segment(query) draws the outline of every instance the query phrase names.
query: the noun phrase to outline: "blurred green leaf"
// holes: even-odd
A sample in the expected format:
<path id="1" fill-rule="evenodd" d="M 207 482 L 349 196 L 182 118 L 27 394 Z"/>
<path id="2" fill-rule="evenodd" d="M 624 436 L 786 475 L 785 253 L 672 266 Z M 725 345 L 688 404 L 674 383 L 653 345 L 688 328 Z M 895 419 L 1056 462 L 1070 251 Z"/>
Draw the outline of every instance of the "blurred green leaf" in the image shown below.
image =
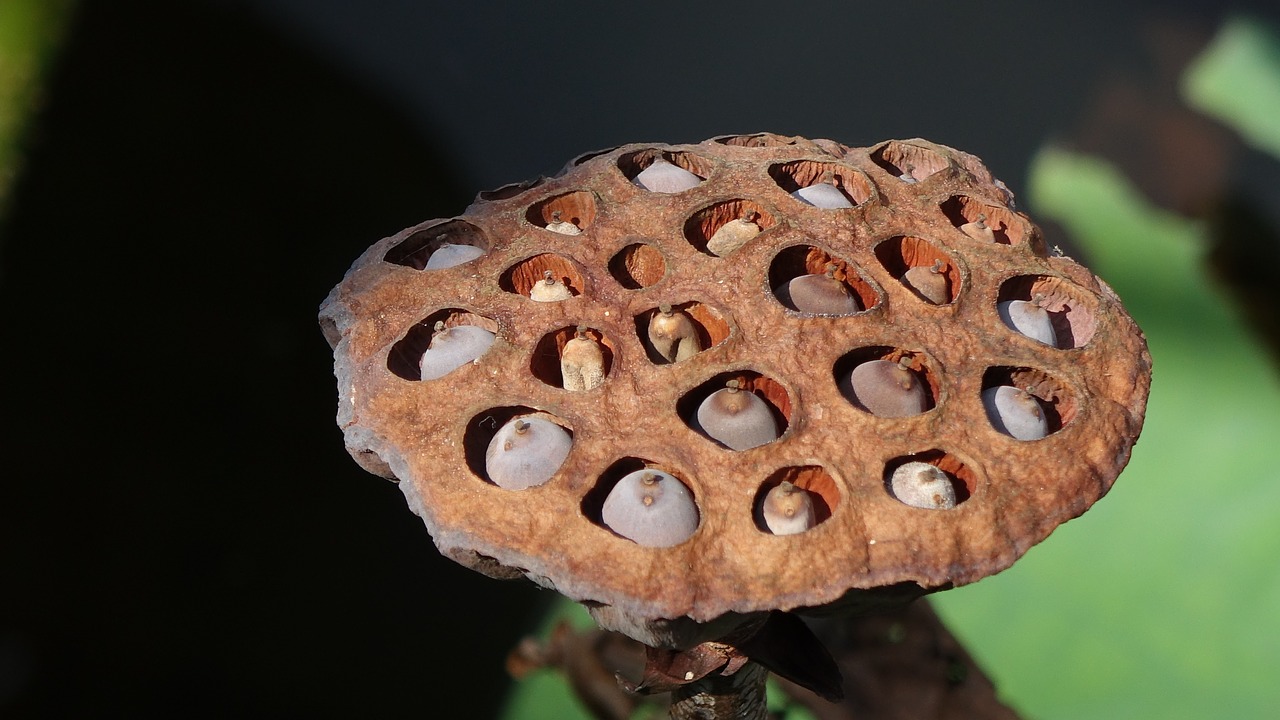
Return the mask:
<path id="1" fill-rule="evenodd" d="M 1111 493 L 1083 517 L 1064 526 L 1011 570 L 975 585 L 936 596 L 936 608 L 992 674 L 1004 698 L 1033 718 L 1051 719 L 1265 717 L 1280 706 L 1280 687 L 1270 670 L 1280 664 L 1280 573 L 1280 471 L 1269 453 L 1280 437 L 1280 383 L 1264 352 L 1225 298 L 1207 279 L 1201 259 L 1204 238 L 1199 225 L 1150 206 L 1115 168 L 1099 160 L 1050 149 L 1032 162 L 1030 196 L 1038 218 L 1061 222 L 1092 259 L 1093 270 L 1113 285 L 1148 337 L 1156 371 L 1145 428 L 1130 464 Z"/>
<path id="2" fill-rule="evenodd" d="M 1259 149 L 1280 157 L 1280 35 L 1275 28 L 1255 19 L 1238 16 L 1226 22 L 1209 45 L 1188 69 L 1183 78 L 1182 92 L 1189 105 L 1236 129 L 1246 141 Z"/>

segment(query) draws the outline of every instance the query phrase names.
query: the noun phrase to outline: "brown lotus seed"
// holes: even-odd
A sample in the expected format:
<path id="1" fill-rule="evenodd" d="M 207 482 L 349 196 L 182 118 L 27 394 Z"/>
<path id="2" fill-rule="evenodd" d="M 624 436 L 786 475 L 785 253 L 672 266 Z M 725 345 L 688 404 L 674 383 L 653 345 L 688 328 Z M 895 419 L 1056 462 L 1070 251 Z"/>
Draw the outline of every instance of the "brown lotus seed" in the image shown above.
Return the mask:
<path id="1" fill-rule="evenodd" d="M 744 245 L 761 232 L 760 226 L 755 222 L 759 214 L 754 211 L 748 210 L 743 213 L 740 218 L 730 221 L 719 228 L 708 241 L 707 250 L 717 256 L 723 257 L 731 253 Z"/>
<path id="2" fill-rule="evenodd" d="M 574 337 L 565 344 L 561 354 L 561 371 L 564 389 L 571 391 L 584 391 L 593 389 L 602 383 L 605 375 L 603 353 L 601 347 L 587 335 L 585 326 L 579 326 Z"/>
<path id="3" fill-rule="evenodd" d="M 975 221 L 961 225 L 959 229 L 965 234 L 972 239 L 984 242 L 993 243 L 996 241 L 993 230 L 986 223 L 987 217 L 985 213 L 979 213 Z"/>
<path id="4" fill-rule="evenodd" d="M 787 481 L 784 481 L 767 493 L 763 501 L 762 514 L 767 528 L 775 535 L 787 535 L 801 533 L 811 528 L 816 524 L 813 503 L 807 491 Z"/>
<path id="5" fill-rule="evenodd" d="M 553 302 L 567 300 L 573 297 L 572 291 L 565 285 L 555 278 L 552 271 L 546 270 L 542 281 L 534 284 L 530 292 L 530 298 L 537 302 Z"/>
<path id="6" fill-rule="evenodd" d="M 703 349 L 698 333 L 691 319 L 683 311 L 674 310 L 670 304 L 663 304 L 650 320 L 648 331 L 649 341 L 658 354 L 668 362 L 677 362 L 693 356 Z"/>
<path id="7" fill-rule="evenodd" d="M 935 305 L 947 304 L 950 300 L 950 288 L 943 261 L 939 259 L 930 267 L 920 266 L 910 267 L 903 276 L 902 280 L 905 285 L 923 299 Z"/>
<path id="8" fill-rule="evenodd" d="M 947 474 L 939 468 L 931 464 L 922 462 L 908 462 L 896 469 L 891 477 L 890 488 L 894 497 L 905 504 L 921 509 L 953 509 L 957 503 L 955 488 Z"/>

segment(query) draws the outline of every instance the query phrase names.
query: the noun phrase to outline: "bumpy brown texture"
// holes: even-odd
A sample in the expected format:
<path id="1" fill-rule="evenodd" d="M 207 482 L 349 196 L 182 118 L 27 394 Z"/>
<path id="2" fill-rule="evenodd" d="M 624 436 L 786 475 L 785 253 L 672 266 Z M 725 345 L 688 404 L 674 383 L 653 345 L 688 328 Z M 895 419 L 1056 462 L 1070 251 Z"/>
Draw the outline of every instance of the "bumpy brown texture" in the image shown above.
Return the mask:
<path id="1" fill-rule="evenodd" d="M 839 604 L 857 607 L 978 580 L 1007 567 L 1061 523 L 1083 512 L 1112 486 L 1140 431 L 1151 374 L 1145 340 L 1108 286 L 1071 259 L 1048 254 L 1039 231 L 974 156 L 921 140 L 891 141 L 869 148 L 761 134 L 714 139 L 695 145 L 633 145 L 580 157 L 556 177 L 486 192 L 459 218 L 427 221 L 372 246 L 321 307 L 321 323 L 335 351 L 340 401 L 338 417 L 352 455 L 369 471 L 395 478 L 443 553 L 494 577 L 526 577 L 593 606 L 602 622 L 650 643 L 686 644 L 688 634 L 651 632 L 659 619 L 726 620 L 703 628 L 709 636 L 741 614 Z M 696 498 L 701 524 L 691 540 L 670 548 L 645 548 L 610 532 L 598 518 L 609 484 L 643 465 L 657 467 L 682 479 Z M 537 411 L 572 431 L 574 449 L 545 486 L 505 491 L 484 478 L 484 448 L 498 427 L 514 415 Z M 698 433 L 688 421 L 700 401 L 734 377 L 770 403 L 784 432 L 778 441 L 737 453 Z M 860 361 L 904 358 L 927 384 L 931 408 L 915 417 L 879 418 L 855 406 L 839 389 L 843 379 Z M 498 336 L 484 356 L 435 381 L 418 381 L 416 363 L 436 322 L 482 324 Z M 1025 443 L 994 430 L 980 398 L 992 383 L 1032 387 L 1047 409 L 1051 434 Z M 805 315 L 785 307 L 771 291 L 801 273 L 826 273 L 829 264 L 866 310 L 842 317 Z M 935 463 L 955 480 L 959 504 L 951 510 L 914 509 L 894 499 L 885 486 L 892 469 L 909 459 Z M 819 524 L 800 535 L 774 536 L 764 530 L 755 507 L 783 479 L 812 492 Z M 556 355 L 580 324 L 603 345 L 607 375 L 600 387 L 577 393 L 563 389 Z M 648 345 L 648 323 L 663 303 L 694 319 L 706 350 L 669 364 Z M 1062 347 L 1049 347 L 1009 330 L 997 316 L 998 301 L 1044 295 Z M 706 179 L 695 188 L 669 195 L 646 191 L 629 180 L 658 155 Z M 722 224 L 753 214 L 762 232 L 723 259 L 707 252 L 707 241 Z M 935 305 L 901 282 L 910 267 L 935 267 L 947 277 L 952 301 Z M 834 177 L 856 207 L 823 210 L 795 199 L 791 190 Z M 482 247 L 484 257 L 444 270 L 420 270 L 435 247 L 444 242 Z M 575 296 L 561 302 L 532 302 L 527 294 L 549 269 Z M 958 229 L 983 214 L 996 242 L 975 240 Z M 556 212 L 583 231 L 573 236 L 545 229 Z"/>

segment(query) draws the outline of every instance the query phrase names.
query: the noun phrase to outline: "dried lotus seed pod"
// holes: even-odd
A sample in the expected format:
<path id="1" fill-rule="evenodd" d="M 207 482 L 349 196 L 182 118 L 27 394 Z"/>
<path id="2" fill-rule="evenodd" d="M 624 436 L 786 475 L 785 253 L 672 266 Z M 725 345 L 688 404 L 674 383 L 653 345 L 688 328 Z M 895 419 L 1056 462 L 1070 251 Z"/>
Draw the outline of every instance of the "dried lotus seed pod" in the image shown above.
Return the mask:
<path id="1" fill-rule="evenodd" d="M 740 218 L 729 221 L 716 230 L 709 240 L 707 246 L 708 251 L 718 256 L 723 257 L 731 253 L 744 245 L 761 232 L 761 227 L 755 222 L 758 217 L 758 213 L 751 211 L 747 211 Z"/>
<path id="2" fill-rule="evenodd" d="M 555 278 L 552 271 L 546 270 L 542 281 L 535 283 L 530 292 L 530 298 L 537 302 L 556 302 L 571 299 L 573 295 L 571 289 Z"/>
<path id="3" fill-rule="evenodd" d="M 819 182 L 803 187 L 791 193 L 793 197 L 816 207 L 826 209 L 836 209 L 851 208 L 855 206 L 835 183 L 833 175 L 828 171 Z"/>
<path id="4" fill-rule="evenodd" d="M 994 243 L 996 239 L 993 231 L 986 223 L 986 213 L 980 213 L 975 221 L 963 224 L 958 228 L 966 235 L 975 240 L 991 243 Z"/>
<path id="5" fill-rule="evenodd" d="M 552 211 L 551 221 L 546 225 L 546 229 L 558 233 L 568 235 L 579 235 L 582 231 L 578 226 L 571 222 L 562 220 L 560 211 Z"/>
<path id="6" fill-rule="evenodd" d="M 567 457 L 572 446 L 571 436 L 562 426 L 545 419 L 534 416 L 524 416 L 512 419 L 502 426 L 489 443 L 485 457 L 485 469 L 490 480 L 500 487 L 510 490 L 520 490 L 544 484 L 557 472 Z"/>
<path id="7" fill-rule="evenodd" d="M 935 305 L 947 304 L 950 300 L 950 293 L 949 282 L 945 272 L 945 266 L 941 260 L 936 260 L 931 267 L 919 266 L 909 268 L 903 276 L 903 283 L 915 292 L 921 298 Z"/>
<path id="8" fill-rule="evenodd" d="M 703 181 L 699 176 L 662 158 L 658 157 L 646 168 L 637 175 L 633 181 L 636 185 L 649 191 L 670 194 L 677 193 L 697 186 Z"/>
<path id="9" fill-rule="evenodd" d="M 419 364 L 422 380 L 432 380 L 437 379 L 470 362 L 474 361 L 486 352 L 494 342 L 495 334 L 483 328 L 470 325 L 461 325 L 446 329 L 442 322 L 437 322 L 434 327 L 435 332 L 428 348 L 423 354 Z"/>
<path id="10" fill-rule="evenodd" d="M 583 391 L 590 390 L 600 385 L 604 378 L 604 360 L 602 348 L 586 334 L 584 326 L 579 326 L 574 337 L 567 342 L 561 352 L 561 371 L 564 389 L 571 391 Z"/>
<path id="11" fill-rule="evenodd" d="M 890 489 L 894 497 L 905 504 L 913 507 L 925 509 L 953 509 L 957 503 L 955 488 L 951 480 L 944 471 L 932 464 L 921 462 L 908 462 L 897 468 L 891 476 Z"/>
<path id="12" fill-rule="evenodd" d="M 824 275 L 812 274 L 802 275 L 787 282 L 784 286 L 775 289 L 775 295 L 786 305 L 800 312 L 827 315 L 847 315 L 854 314 L 862 310 L 858 297 L 852 293 L 846 285 L 834 277 L 835 266 L 829 264 Z"/>
<path id="13" fill-rule="evenodd" d="M 869 361 L 856 366 L 850 374 L 847 389 L 852 400 L 866 410 L 879 417 L 891 418 L 904 417 L 919 414 L 928 409 L 928 394 L 918 375 L 910 369 L 908 360 L 904 358 L 899 362 L 884 360 Z"/>
<path id="14" fill-rule="evenodd" d="M 680 544 L 690 538 L 697 529 L 699 515 L 691 494 L 681 481 L 666 472 L 650 469 L 642 469 L 623 476 L 606 497 L 602 509 L 602 520 L 606 526 L 617 534 L 641 545 L 651 547 L 668 547 Z"/>
<path id="15" fill-rule="evenodd" d="M 807 491 L 787 481 L 783 481 L 767 493 L 762 504 L 762 515 L 767 528 L 775 535 L 799 534 L 815 526 L 815 515 L 812 500 Z"/>
<path id="16" fill-rule="evenodd" d="M 1048 423 L 1047 418 L 1038 398 L 1026 390 L 1009 386 L 997 386 L 983 391 L 982 398 L 990 422 L 996 430 L 1023 441 L 1035 440 L 1045 437 L 1048 433 Z"/>
<path id="17" fill-rule="evenodd" d="M 997 305 L 998 312 L 1005 325 L 1021 334 L 1052 347 L 1058 347 L 1058 340 L 1050 316 L 1041 304 L 1043 297 L 1038 295 L 1033 301 L 1015 300 L 1002 302 Z"/>
<path id="18" fill-rule="evenodd" d="M 669 305 L 663 304 L 651 319 L 648 328 L 649 341 L 660 356 L 669 362 L 677 362 L 693 356 L 703 349 L 697 330 L 689 317 L 681 311 L 675 310 Z"/>
<path id="19" fill-rule="evenodd" d="M 708 436 L 733 450 L 745 450 L 774 441 L 779 437 L 777 423 L 768 404 L 752 392 L 741 389 L 739 381 L 731 380 L 726 383 L 726 387 L 713 393 L 700 404 L 696 412 L 696 425 Z"/>
<path id="20" fill-rule="evenodd" d="M 424 267 L 425 270 L 433 270 L 444 269 L 460 265 L 485 255 L 484 249 L 470 245 L 444 243 L 431 254 Z"/>

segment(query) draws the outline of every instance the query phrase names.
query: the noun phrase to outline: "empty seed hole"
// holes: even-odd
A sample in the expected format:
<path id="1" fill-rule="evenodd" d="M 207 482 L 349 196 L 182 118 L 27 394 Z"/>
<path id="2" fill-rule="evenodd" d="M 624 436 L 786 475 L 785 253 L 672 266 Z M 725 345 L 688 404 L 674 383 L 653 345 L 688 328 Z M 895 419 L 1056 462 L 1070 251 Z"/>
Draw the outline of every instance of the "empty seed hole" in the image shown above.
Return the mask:
<path id="1" fill-rule="evenodd" d="M 582 515 L 594 525 L 643 545 L 667 546 L 681 542 L 694 532 L 700 519 L 693 490 L 682 474 L 661 464 L 637 457 L 624 457 L 609 465 L 600 475 L 593 486 L 584 495 L 579 507 Z M 674 498 L 666 493 L 667 487 L 663 487 L 663 493 L 646 503 L 643 495 L 638 496 L 634 493 L 609 501 L 621 482 L 628 479 L 635 485 L 636 473 L 656 472 L 661 479 L 658 485 L 673 482 L 679 483 L 679 488 L 673 488 L 678 499 L 684 498 L 691 507 L 676 503 L 669 507 L 664 502 Z M 662 511 L 649 517 L 641 517 L 655 509 Z M 692 510 L 691 518 L 686 511 Z"/>
<path id="2" fill-rule="evenodd" d="M 635 316 L 636 331 L 650 361 L 656 364 L 667 364 L 687 359 L 724 341 L 730 335 L 730 328 L 719 312 L 702 303 L 691 301 L 677 304 L 664 304 Z"/>
<path id="3" fill-rule="evenodd" d="M 958 298 L 961 285 L 960 269 L 952 258 L 928 240 L 914 236 L 897 236 L 879 243 L 874 250 L 875 255 L 885 269 L 915 296 L 925 302 L 936 305 L 950 304 Z"/>
<path id="4" fill-rule="evenodd" d="M 684 234 L 687 241 L 702 253 L 724 257 L 754 239 L 754 235 L 768 230 L 776 224 L 774 217 L 759 204 L 750 200 L 736 199 L 718 203 L 695 212 L 684 224 Z"/>
<path id="5" fill-rule="evenodd" d="M 753 519 L 757 528 L 763 532 L 772 532 L 765 516 L 765 501 L 770 492 L 786 481 L 805 493 L 812 508 L 814 526 L 822 523 L 829 519 L 840 502 L 838 483 L 822 466 L 810 465 L 785 467 L 774 471 L 760 486 L 753 500 Z"/>
<path id="6" fill-rule="evenodd" d="M 1056 338 L 1055 347 L 1066 349 L 1083 347 L 1090 341 L 1097 329 L 1097 323 L 1095 315 L 1097 301 L 1093 294 L 1069 281 L 1055 276 L 1034 275 L 1013 277 L 1001 284 L 996 304 L 1018 300 L 1031 302 L 1046 310 Z"/>
<path id="7" fill-rule="evenodd" d="M 860 205 L 872 197 L 874 191 L 870 182 L 861 172 L 838 164 L 806 160 L 801 160 L 770 166 L 768 173 L 781 189 L 790 194 L 821 183 L 833 185 L 854 206 Z M 818 204 L 812 201 L 807 204 Z"/>
<path id="8" fill-rule="evenodd" d="M 820 248 L 809 245 L 797 245 L 786 248 L 777 254 L 771 263 L 768 275 L 770 288 L 779 302 L 790 310 L 811 314 L 827 314 L 834 315 L 849 314 L 872 308 L 880 302 L 880 295 L 876 288 L 866 280 L 856 266 Z M 840 287 L 832 286 L 833 290 L 827 290 L 816 278 L 830 277 L 839 283 L 856 301 L 858 309 L 842 312 L 814 312 L 825 307 L 833 310 L 840 307 Z M 807 290 L 802 290 L 806 295 L 793 294 L 792 281 L 805 276 L 814 276 L 813 289 L 820 292 L 812 294 L 813 302 L 802 298 L 811 296 Z M 821 299 L 830 296 L 830 301 Z"/>
<path id="9" fill-rule="evenodd" d="M 526 219 L 533 225 L 547 229 L 554 229 L 557 223 L 568 223 L 559 232 L 563 234 L 575 234 L 570 226 L 580 232 L 585 230 L 594 222 L 597 212 L 594 194 L 584 191 L 575 191 L 544 200 L 531 206 L 526 213 Z"/>
<path id="10" fill-rule="evenodd" d="M 781 147 L 791 146 L 797 144 L 794 139 L 770 133 L 759 133 L 750 135 L 737 135 L 714 138 L 717 143 L 730 146 L 754 148 Z"/>
<path id="11" fill-rule="evenodd" d="M 573 391 L 583 391 L 593 389 L 603 382 L 612 368 L 615 350 L 614 343 L 597 329 L 583 326 L 569 326 L 546 334 L 536 345 L 531 358 L 530 369 L 533 376 L 548 385 Z"/>
<path id="12" fill-rule="evenodd" d="M 680 151 L 667 151 L 651 148 L 621 155 L 618 159 L 618 168 L 627 179 L 636 182 L 639 177 L 639 186 L 652 191 L 672 193 L 688 189 L 709 177 L 713 167 L 711 162 L 692 153 Z M 677 170 L 669 175 L 655 176 L 665 162 L 696 177 L 691 179 Z M 680 183 L 686 179 L 690 183 L 687 187 Z M 644 173 L 652 168 L 652 172 Z"/>
<path id="13" fill-rule="evenodd" d="M 991 389 L 1006 386 L 1024 391 L 1034 397 L 1043 413 L 1047 427 L 1047 434 L 1053 434 L 1069 424 L 1077 412 L 1077 402 L 1074 393 L 1069 386 L 1045 372 L 1037 369 L 1024 367 L 991 367 L 984 372 L 982 386 L 984 394 Z M 992 417 L 992 411 L 988 406 L 987 410 L 988 418 L 999 431 L 998 420 Z"/>
<path id="14" fill-rule="evenodd" d="M 433 312 L 408 330 L 403 337 L 394 343 L 388 352 L 387 367 L 390 372 L 403 379 L 413 381 L 421 380 L 421 362 L 424 354 L 432 344 L 432 339 L 436 333 L 436 324 L 441 323 L 444 329 L 460 326 L 476 326 L 496 335 L 498 328 L 496 321 L 459 308 L 447 308 Z"/>
<path id="15" fill-rule="evenodd" d="M 906 182 L 919 182 L 938 172 L 948 168 L 950 164 L 946 158 L 930 148 L 900 141 L 888 141 L 874 149 L 870 155 L 871 159 L 888 173 Z"/>
<path id="16" fill-rule="evenodd" d="M 563 429 L 572 441 L 573 431 L 565 422 L 547 413 L 525 406 L 508 406 L 489 409 L 472 417 L 467 423 L 463 435 L 464 460 L 474 476 L 492 484 L 498 484 L 490 475 L 487 456 L 494 438 L 515 419 L 534 418 L 552 423 Z M 540 453 L 549 452 L 555 453 L 558 448 L 534 447 L 529 448 L 530 457 L 526 458 L 536 471 L 540 463 L 544 469 L 549 461 L 558 468 L 563 459 L 540 457 Z M 535 478 L 543 482 L 554 474 L 554 470 L 544 478 Z"/>
<path id="17" fill-rule="evenodd" d="M 784 434 L 790 422 L 793 407 L 788 392 L 779 382 L 758 372 L 746 369 L 719 373 L 684 394 L 677 402 L 677 412 L 689 427 L 722 446 L 731 449 L 744 450 L 771 442 Z"/>
<path id="18" fill-rule="evenodd" d="M 412 268 L 418 270 L 444 268 L 468 262 L 488 251 L 491 245 L 484 231 L 471 223 L 461 220 L 452 220 L 417 230 L 388 250 L 383 257 L 384 261 Z M 440 252 L 433 263 L 430 258 Z"/>
<path id="19" fill-rule="evenodd" d="M 503 290 L 530 298 L 534 293 L 535 287 L 540 284 L 552 287 L 547 282 L 549 273 L 552 284 L 558 284 L 567 289 L 570 296 L 577 296 L 583 294 L 585 287 L 582 273 L 574 263 L 566 257 L 552 253 L 544 253 L 526 259 L 515 264 L 506 270 L 499 278 L 499 285 Z M 547 288 L 540 288 L 540 297 Z"/>
<path id="20" fill-rule="evenodd" d="M 1029 229 L 1028 223 L 1014 212 L 1006 208 L 987 204 L 979 200 L 966 196 L 954 196 L 940 204 L 941 211 L 955 227 L 973 240 L 1015 246 L 1030 245 L 1033 251 L 1040 255 L 1044 254 L 1043 239 Z"/>
<path id="21" fill-rule="evenodd" d="M 610 259 L 608 268 L 612 276 L 626 289 L 641 289 L 655 284 L 663 278 L 666 272 L 666 262 L 660 250 L 646 242 L 635 242 L 624 247 Z"/>
<path id="22" fill-rule="evenodd" d="M 886 346 L 874 346 L 855 350 L 844 355 L 834 364 L 834 375 L 839 392 L 857 408 L 879 417 L 892 418 L 907 417 L 926 412 L 936 406 L 940 390 L 939 380 L 933 363 L 924 353 Z"/>
<path id="23" fill-rule="evenodd" d="M 924 509 L 947 509 L 961 505 L 969 499 L 976 490 L 978 481 L 977 473 L 956 456 L 939 449 L 932 449 L 923 452 L 896 457 L 886 464 L 883 480 L 885 489 L 890 496 L 906 504 Z M 894 487 L 894 475 L 902 468 L 912 463 L 920 463 L 931 466 L 941 472 L 950 488 L 951 503 L 944 502 L 949 498 L 943 497 L 941 504 L 931 485 L 913 488 L 904 485 L 907 473 L 899 474 L 898 493 Z M 917 473 L 909 473 L 919 480 L 927 480 L 929 475 L 937 476 L 936 471 L 927 471 L 923 477 Z M 918 468 L 908 468 L 908 471 Z"/>

